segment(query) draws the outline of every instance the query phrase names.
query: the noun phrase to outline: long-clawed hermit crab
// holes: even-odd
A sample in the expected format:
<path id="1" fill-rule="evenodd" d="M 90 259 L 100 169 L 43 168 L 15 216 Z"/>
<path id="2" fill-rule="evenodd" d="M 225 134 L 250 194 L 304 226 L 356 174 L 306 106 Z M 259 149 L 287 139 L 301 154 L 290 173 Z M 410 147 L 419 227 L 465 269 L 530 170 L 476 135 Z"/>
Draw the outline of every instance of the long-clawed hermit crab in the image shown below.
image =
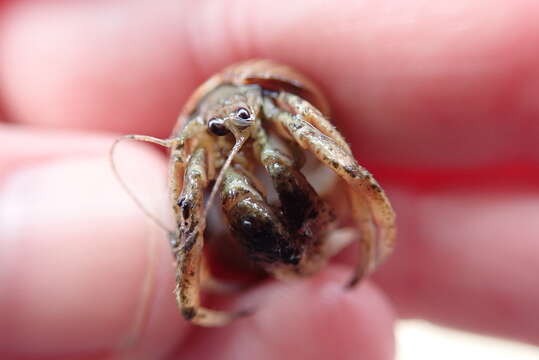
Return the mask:
<path id="1" fill-rule="evenodd" d="M 331 199 L 318 194 L 302 171 L 307 155 L 332 171 L 328 173 L 342 184 L 332 190 L 346 193 L 340 200 L 348 203 L 357 229 L 354 238 L 359 240 L 359 260 L 348 286 L 353 286 L 363 277 L 374 270 L 393 250 L 396 232 L 394 212 L 383 190 L 370 173 L 356 162 L 347 143 L 327 118 L 329 109 L 325 99 L 315 85 L 292 68 L 267 60 L 252 60 L 231 66 L 210 78 L 198 88 L 187 102 L 170 139 L 159 139 L 142 135 L 128 135 L 123 138 L 152 142 L 170 148 L 169 179 L 170 194 L 177 228 L 170 234 L 172 249 L 177 265 L 177 284 L 175 290 L 178 307 L 185 318 L 196 324 L 206 326 L 220 326 L 243 314 L 211 310 L 200 305 L 200 291 L 203 274 L 208 272 L 203 250 L 208 208 L 216 196 L 220 197 L 222 212 L 233 238 L 239 242 L 250 260 L 278 278 L 307 275 L 316 272 L 352 238 L 343 228 Z M 267 174 L 277 195 L 274 202 L 269 201 L 265 187 L 256 175 L 262 171 Z"/>

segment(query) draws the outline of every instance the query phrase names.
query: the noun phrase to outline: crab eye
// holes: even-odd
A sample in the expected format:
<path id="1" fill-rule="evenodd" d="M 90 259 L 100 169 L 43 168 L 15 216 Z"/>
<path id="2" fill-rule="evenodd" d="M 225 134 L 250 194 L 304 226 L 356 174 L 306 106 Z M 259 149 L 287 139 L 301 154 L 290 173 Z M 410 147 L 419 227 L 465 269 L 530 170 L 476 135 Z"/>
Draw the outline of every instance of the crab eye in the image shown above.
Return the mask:
<path id="1" fill-rule="evenodd" d="M 240 125 L 246 126 L 249 125 L 249 124 L 251 120 L 251 113 L 245 108 L 241 107 L 236 110 L 236 116 L 239 121 Z"/>
<path id="2" fill-rule="evenodd" d="M 243 120 L 247 120 L 250 119 L 251 115 L 249 111 L 247 109 L 243 108 L 239 108 L 236 113 L 236 114 L 239 118 Z"/>
<path id="3" fill-rule="evenodd" d="M 224 121 L 220 119 L 216 118 L 213 118 L 208 121 L 208 127 L 211 132 L 215 135 L 219 136 L 223 136 L 229 133 L 229 131 L 224 124 Z"/>

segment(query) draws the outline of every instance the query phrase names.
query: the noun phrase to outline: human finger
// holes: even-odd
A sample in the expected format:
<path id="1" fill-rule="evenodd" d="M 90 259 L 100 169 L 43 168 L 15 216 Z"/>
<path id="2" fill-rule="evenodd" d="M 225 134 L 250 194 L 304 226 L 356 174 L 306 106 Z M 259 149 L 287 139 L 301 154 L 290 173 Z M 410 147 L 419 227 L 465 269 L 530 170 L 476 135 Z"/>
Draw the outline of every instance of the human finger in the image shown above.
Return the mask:
<path id="1" fill-rule="evenodd" d="M 364 283 L 359 287 L 349 291 L 343 286 L 349 275 L 349 270 L 334 267 L 304 281 L 297 281 L 289 283 L 277 282 L 266 284 L 245 295 L 236 306 L 255 307 L 254 315 L 238 320 L 225 328 L 197 332 L 182 345 L 180 356 L 185 359 L 232 359 L 236 360 L 257 358 L 262 360 L 279 358 L 288 359 L 355 359 L 359 356 L 368 359 L 394 359 L 393 315 L 391 307 L 381 292 L 370 283 Z"/>
<path id="2" fill-rule="evenodd" d="M 479 189 L 460 190 L 456 189 L 439 192 L 418 193 L 400 189 L 392 189 L 391 194 L 398 217 L 398 240 L 395 252 L 373 277 L 387 293 L 402 317 L 419 317 L 451 326 L 539 344 L 539 326 L 537 306 L 539 295 L 536 275 L 539 271 L 539 246 L 537 242 L 539 235 L 539 196 L 534 189 L 508 190 L 483 186 Z M 347 262 L 351 264 L 356 262 L 353 252 L 346 252 Z"/>
<path id="3" fill-rule="evenodd" d="M 490 2 L 485 0 L 440 2 L 319 1 L 289 2 L 235 0 L 231 2 L 161 2 L 157 3 L 107 2 L 103 3 L 63 2 L 16 3 L 8 7 L 4 14 L 0 44 L 3 64 L 0 74 L 6 112 L 13 121 L 69 127 L 109 129 L 167 136 L 180 109 L 187 97 L 202 80 L 232 62 L 253 57 L 269 57 L 295 66 L 319 83 L 328 95 L 335 111 L 334 120 L 353 143 L 361 160 L 368 164 L 425 168 L 469 166 L 518 160 L 530 163 L 537 157 L 535 120 L 539 114 L 534 95 L 538 90 L 539 68 L 537 64 L 539 27 L 536 17 L 539 4 L 532 0 Z"/>
<path id="4" fill-rule="evenodd" d="M 0 353 L 7 358 L 68 358 L 109 359 L 129 357 L 155 359 L 165 355 L 186 335 L 186 325 L 178 313 L 171 293 L 174 285 L 172 260 L 164 232 L 148 221 L 125 194 L 112 175 L 107 157 L 112 137 L 5 126 L 0 126 L 0 139 L 3 149 L 0 161 L 0 301 Z M 163 161 L 155 153 L 133 146 L 122 151 L 120 168 L 127 180 L 139 190 L 144 201 L 157 211 L 166 207 L 163 197 L 166 180 Z"/>

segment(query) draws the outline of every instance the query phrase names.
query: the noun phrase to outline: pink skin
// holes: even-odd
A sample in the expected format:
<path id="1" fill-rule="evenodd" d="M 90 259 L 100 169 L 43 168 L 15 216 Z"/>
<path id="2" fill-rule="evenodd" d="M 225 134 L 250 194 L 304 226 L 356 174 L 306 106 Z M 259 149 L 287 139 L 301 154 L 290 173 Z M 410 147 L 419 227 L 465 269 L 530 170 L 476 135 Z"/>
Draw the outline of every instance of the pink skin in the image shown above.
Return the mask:
<path id="1" fill-rule="evenodd" d="M 309 1 L 307 7 L 290 2 L 236 0 L 224 2 L 175 1 L 165 2 L 3 2 L 0 6 L 0 113 L 5 122 L 0 129 L 0 358 L 69 359 L 165 358 L 174 355 L 197 359 L 286 358 L 391 359 L 393 355 L 393 314 L 425 318 L 448 325 L 539 343 L 539 243 L 539 174 L 538 159 L 539 119 L 539 3 L 534 0 L 424 2 L 420 1 Z M 362 163 L 369 167 L 388 191 L 399 216 L 399 240 L 396 253 L 373 280 L 348 293 L 339 290 L 349 270 L 334 266 L 306 282 L 264 284 L 237 301 L 264 305 L 254 316 L 224 329 L 194 329 L 180 319 L 172 298 L 173 278 L 169 248 L 158 229 L 149 224 L 119 188 L 106 165 L 106 153 L 114 132 L 167 136 L 184 101 L 197 84 L 229 63 L 252 57 L 269 57 L 298 67 L 323 87 L 335 109 L 334 117 Z M 145 147 L 133 146 L 121 151 L 136 160 L 123 170 L 155 209 L 165 209 L 160 186 L 164 180 L 164 160 Z M 349 252 L 341 260 L 350 264 Z"/>

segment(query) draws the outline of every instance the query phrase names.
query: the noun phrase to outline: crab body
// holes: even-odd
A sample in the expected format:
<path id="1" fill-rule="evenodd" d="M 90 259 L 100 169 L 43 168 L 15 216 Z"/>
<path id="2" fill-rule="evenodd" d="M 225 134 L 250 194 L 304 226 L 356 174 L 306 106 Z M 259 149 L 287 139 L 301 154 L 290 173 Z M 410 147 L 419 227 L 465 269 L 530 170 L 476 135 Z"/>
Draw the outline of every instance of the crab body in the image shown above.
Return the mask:
<path id="1" fill-rule="evenodd" d="M 305 77 L 289 67 L 266 60 L 252 60 L 232 66 L 213 76 L 199 87 L 185 105 L 171 137 L 166 144 L 170 149 L 169 179 L 170 192 L 177 228 L 172 235 L 172 246 L 177 265 L 177 285 L 175 291 L 178 305 L 184 317 L 196 324 L 206 326 L 222 326 L 245 312 L 231 313 L 207 309 L 200 304 L 200 289 L 208 271 L 203 252 L 207 210 L 214 198 L 219 203 L 230 234 L 245 248 L 249 259 L 280 279 L 308 275 L 317 271 L 351 239 L 360 241 L 358 264 L 347 286 L 352 286 L 373 270 L 393 251 L 395 235 L 395 215 L 383 190 L 368 171 L 357 163 L 346 141 L 327 119 L 329 107 L 317 87 Z M 354 232 L 341 228 L 335 211 L 325 198 L 316 191 L 302 170 L 305 163 L 305 153 L 311 153 L 321 166 L 328 167 L 345 186 L 346 198 L 356 224 Z M 267 190 L 255 174 L 261 171 L 266 173 L 278 197 L 278 201 L 268 202 Z"/>

